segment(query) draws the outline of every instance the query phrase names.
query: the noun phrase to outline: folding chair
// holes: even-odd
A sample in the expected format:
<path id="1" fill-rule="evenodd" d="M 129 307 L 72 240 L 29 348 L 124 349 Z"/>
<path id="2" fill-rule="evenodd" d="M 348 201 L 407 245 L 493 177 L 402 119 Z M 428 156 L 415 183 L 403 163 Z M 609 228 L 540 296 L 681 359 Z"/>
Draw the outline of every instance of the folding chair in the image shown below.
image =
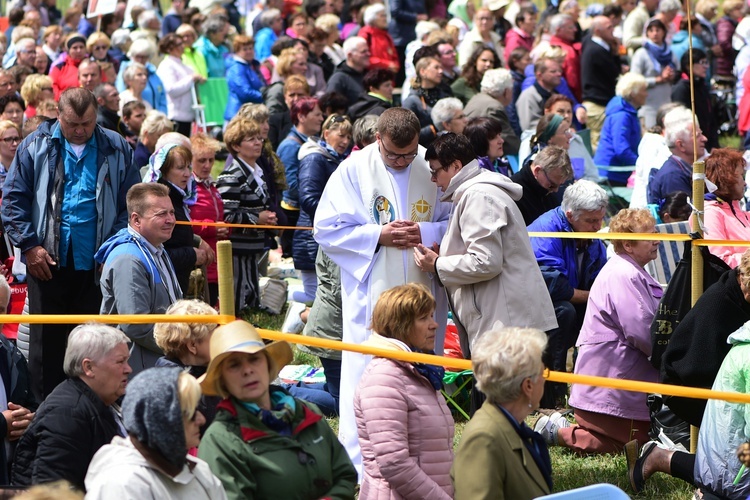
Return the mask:
<path id="1" fill-rule="evenodd" d="M 661 241 L 658 249 L 657 258 L 653 261 L 647 264 L 646 269 L 665 289 L 682 257 L 685 242 L 679 241 Z M 690 228 L 689 221 L 660 224 L 656 225 L 657 232 L 664 234 L 690 234 Z"/>
<path id="2" fill-rule="evenodd" d="M 614 485 L 606 483 L 602 483 L 557 493 L 540 497 L 537 500 L 547 499 L 552 500 L 626 500 L 631 498 L 626 493 Z"/>
<path id="3" fill-rule="evenodd" d="M 471 401 L 471 391 L 474 381 L 472 370 L 465 370 L 460 372 L 453 372 L 447 371 L 444 376 L 443 381 L 445 388 L 441 390 L 445 398 L 447 403 L 451 406 L 453 411 L 463 416 L 467 420 L 471 420 L 466 410 L 468 409 Z"/>

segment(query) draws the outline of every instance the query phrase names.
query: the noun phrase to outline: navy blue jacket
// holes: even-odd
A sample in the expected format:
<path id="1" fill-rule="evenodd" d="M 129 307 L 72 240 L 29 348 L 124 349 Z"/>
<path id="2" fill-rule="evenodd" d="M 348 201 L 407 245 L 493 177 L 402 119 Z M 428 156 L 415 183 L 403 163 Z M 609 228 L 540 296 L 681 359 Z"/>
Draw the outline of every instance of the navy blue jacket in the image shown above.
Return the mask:
<path id="1" fill-rule="evenodd" d="M 638 147 L 641 137 L 641 128 L 636 109 L 627 101 L 619 96 L 615 96 L 607 105 L 605 111 L 606 117 L 603 125 L 597 150 L 594 159 L 595 165 L 608 166 L 634 166 L 638 157 Z M 606 177 L 611 181 L 626 182 L 631 173 L 627 172 L 610 172 L 600 169 L 599 174 Z"/>
<path id="2" fill-rule="evenodd" d="M 679 191 L 692 194 L 692 166 L 676 156 L 672 155 L 663 165 L 659 170 L 652 169 L 649 176 L 647 199 L 649 204 L 659 204 L 662 199 L 666 198 L 667 194 Z"/>
<path id="3" fill-rule="evenodd" d="M 388 31 L 393 39 L 394 43 L 396 47 L 404 47 L 416 37 L 415 30 L 418 14 L 427 14 L 425 0 L 390 0 L 391 15 L 391 19 L 388 27 Z"/>
<path id="4" fill-rule="evenodd" d="M 321 140 L 319 142 L 311 138 L 301 147 L 299 155 L 301 159 L 298 177 L 299 181 L 299 195 L 300 213 L 297 226 L 312 227 L 318 203 L 328 180 L 343 159 Z M 313 231 L 295 231 L 293 242 L 293 259 L 296 270 L 315 271 L 315 261 L 318 249 L 318 245 L 313 236 Z"/>

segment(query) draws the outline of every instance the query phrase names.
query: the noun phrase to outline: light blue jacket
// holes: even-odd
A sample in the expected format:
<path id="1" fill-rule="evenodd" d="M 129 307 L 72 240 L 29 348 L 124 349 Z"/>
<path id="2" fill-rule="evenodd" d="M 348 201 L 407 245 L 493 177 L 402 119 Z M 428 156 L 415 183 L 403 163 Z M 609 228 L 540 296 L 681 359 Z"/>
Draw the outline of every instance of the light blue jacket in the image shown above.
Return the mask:
<path id="1" fill-rule="evenodd" d="M 145 65 L 148 73 L 148 78 L 146 86 L 141 95 L 142 100 L 149 103 L 154 109 L 167 114 L 167 95 L 162 81 L 156 73 L 156 67 L 149 62 Z M 115 86 L 119 92 L 123 92 L 127 88 L 123 77 L 125 70 L 133 61 L 122 61 L 119 72 L 116 79 Z"/>

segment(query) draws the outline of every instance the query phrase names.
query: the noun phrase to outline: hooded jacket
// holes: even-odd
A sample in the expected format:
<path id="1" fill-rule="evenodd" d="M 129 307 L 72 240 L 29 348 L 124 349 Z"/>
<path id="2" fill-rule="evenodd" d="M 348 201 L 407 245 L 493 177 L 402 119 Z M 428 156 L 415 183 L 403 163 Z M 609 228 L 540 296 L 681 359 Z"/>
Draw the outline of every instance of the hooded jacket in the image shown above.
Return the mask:
<path id="1" fill-rule="evenodd" d="M 327 89 L 328 92 L 337 92 L 346 96 L 350 106 L 355 103 L 361 94 L 365 91 L 363 82 L 364 72 L 360 72 L 351 67 L 345 61 L 338 65 L 338 66 L 328 82 Z"/>
<path id="2" fill-rule="evenodd" d="M 470 358 L 470 345 L 479 335 L 493 327 L 496 321 L 501 321 L 503 325 L 531 327 L 546 331 L 557 327 L 554 310 L 541 273 L 537 267 L 524 220 L 515 202 L 522 197 L 522 188 L 503 175 L 481 169 L 475 159 L 462 168 L 451 180 L 440 201 L 451 201 L 454 205 L 446 233 L 440 246 L 440 255 L 435 263 L 437 277 L 447 292 L 460 338 L 463 357 Z"/>
<path id="3" fill-rule="evenodd" d="M 353 103 L 349 108 L 349 115 L 352 120 L 355 121 L 369 114 L 374 114 L 379 116 L 383 111 L 392 107 L 392 103 L 377 97 L 369 93 L 363 93 L 356 102 Z"/>
<path id="4" fill-rule="evenodd" d="M 55 100 L 58 101 L 62 92 L 69 88 L 80 86 L 78 75 L 78 67 L 83 60 L 73 60 L 66 52 L 61 54 L 59 58 L 52 64 L 49 75 L 52 80 Z"/>
<path id="5" fill-rule="evenodd" d="M 99 263 L 104 264 L 100 281 L 102 296 L 101 314 L 163 314 L 174 301 L 183 297 L 177 284 L 177 297 L 171 297 L 159 271 L 157 264 L 142 237 L 128 228 L 124 228 L 104 243 L 96 254 L 94 259 Z M 133 341 L 129 363 L 133 369 L 133 375 L 147 368 L 153 367 L 158 359 L 163 354 L 153 338 L 153 324 L 122 324 L 117 326 Z"/>
<path id="6" fill-rule="evenodd" d="M 310 138 L 301 146 L 298 156 L 300 163 L 298 176 L 300 213 L 297 225 L 301 227 L 312 227 L 317 206 L 328 179 L 343 159 L 323 141 L 316 138 Z M 318 245 L 314 239 L 312 230 L 300 230 L 295 232 L 293 242 L 293 257 L 295 269 L 314 271 Z"/>
<path id="7" fill-rule="evenodd" d="M 453 457 L 454 422 L 443 395 L 434 389 L 427 378 L 416 370 L 413 364 L 376 356 L 368 365 L 355 394 L 354 409 L 360 445 L 362 449 L 364 475 L 359 498 L 364 499 L 451 499 L 453 495 L 450 473 Z M 374 333 L 364 344 L 374 347 L 396 351 L 405 350 L 401 343 Z"/>
<path id="8" fill-rule="evenodd" d="M 634 166 L 638 158 L 637 152 L 641 137 L 641 128 L 636 109 L 622 97 L 616 96 L 608 102 L 605 111 L 606 118 L 603 125 L 597 150 L 594 159 L 595 165 L 610 166 Z M 610 180 L 624 183 L 630 175 L 628 172 L 609 172 L 605 170 L 600 170 L 600 175 L 605 176 Z"/>
<path id="9" fill-rule="evenodd" d="M 741 464 L 735 455 L 739 445 L 749 440 L 748 425 L 746 405 L 718 400 L 708 400 L 698 440 L 694 472 L 696 486 L 702 486 L 723 498 L 734 499 L 746 499 L 750 493 L 749 471 L 745 471 L 735 486 L 734 480 L 740 470 Z M 732 346 L 723 362 L 711 390 L 721 391 L 747 393 L 750 376 L 750 324 L 746 323 L 730 335 L 726 341 Z"/>
<path id="10" fill-rule="evenodd" d="M 226 78 L 229 90 L 228 101 L 225 109 L 224 118 L 226 122 L 235 117 L 241 106 L 246 103 L 263 103 L 263 99 L 262 90 L 265 84 L 260 75 L 259 70 L 259 64 L 255 61 L 249 63 L 238 56 L 234 56 L 226 59 L 227 70 L 226 71 Z"/>

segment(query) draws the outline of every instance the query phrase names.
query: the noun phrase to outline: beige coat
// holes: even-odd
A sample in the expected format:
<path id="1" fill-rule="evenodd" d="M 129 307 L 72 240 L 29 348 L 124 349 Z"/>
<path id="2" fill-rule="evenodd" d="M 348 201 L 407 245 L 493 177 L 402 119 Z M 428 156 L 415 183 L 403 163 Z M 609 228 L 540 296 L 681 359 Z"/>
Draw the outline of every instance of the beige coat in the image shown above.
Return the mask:
<path id="1" fill-rule="evenodd" d="M 550 296 L 532 250 L 523 218 L 514 201 L 522 196 L 522 188 L 503 175 L 480 169 L 476 160 L 463 167 L 451 181 L 441 201 L 451 201 L 454 205 L 447 231 L 440 246 L 440 255 L 435 264 L 438 278 L 446 288 L 461 342 L 464 357 L 470 358 L 470 346 L 477 337 L 491 328 L 498 320 L 505 326 L 531 327 L 546 331 L 558 327 Z"/>
<path id="2" fill-rule="evenodd" d="M 483 406 L 478 410 L 464 430 L 451 473 L 455 489 L 454 500 L 529 500 L 551 493 L 541 472 L 507 417 L 493 404 L 485 402 Z"/>

